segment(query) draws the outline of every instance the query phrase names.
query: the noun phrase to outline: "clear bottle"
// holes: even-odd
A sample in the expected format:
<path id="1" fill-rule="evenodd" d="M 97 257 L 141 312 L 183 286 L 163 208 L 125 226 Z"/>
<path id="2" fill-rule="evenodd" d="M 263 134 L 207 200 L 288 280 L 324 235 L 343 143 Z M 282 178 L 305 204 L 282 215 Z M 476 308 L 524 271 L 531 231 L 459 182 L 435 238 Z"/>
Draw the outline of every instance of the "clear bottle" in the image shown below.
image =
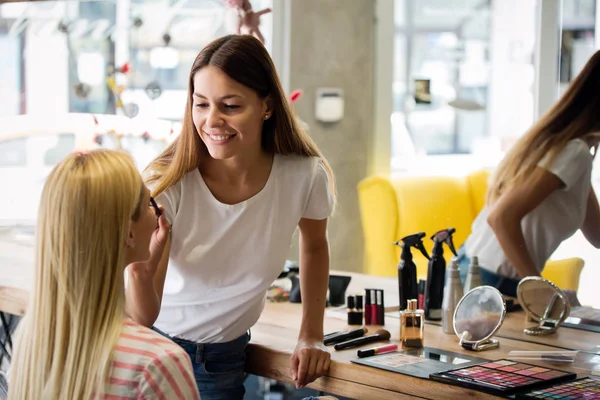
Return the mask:
<path id="1" fill-rule="evenodd" d="M 481 277 L 480 274 L 480 270 L 478 262 L 478 256 L 472 256 L 471 261 L 466 279 L 465 278 L 464 291 L 465 294 L 471 290 L 477 287 L 482 285 Z"/>
<path id="2" fill-rule="evenodd" d="M 417 309 L 417 299 L 409 299 L 407 302 L 407 309 L 400 312 L 400 340 L 403 347 L 411 347 L 418 348 L 423 347 L 424 337 L 424 311 Z"/>

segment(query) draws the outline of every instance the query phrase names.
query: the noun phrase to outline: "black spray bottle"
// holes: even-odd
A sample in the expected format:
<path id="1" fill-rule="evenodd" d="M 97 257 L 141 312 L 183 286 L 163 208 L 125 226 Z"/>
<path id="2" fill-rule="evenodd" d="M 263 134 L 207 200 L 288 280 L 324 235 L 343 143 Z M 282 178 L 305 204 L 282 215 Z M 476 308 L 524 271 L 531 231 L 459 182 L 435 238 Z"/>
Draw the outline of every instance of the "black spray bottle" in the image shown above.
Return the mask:
<path id="1" fill-rule="evenodd" d="M 427 259 L 430 259 L 423 244 L 422 239 L 427 235 L 422 232 L 416 234 L 410 235 L 403 238 L 399 241 L 394 243 L 402 248 L 400 260 L 398 267 L 399 308 L 401 312 L 407 308 L 407 300 L 413 299 L 417 299 L 418 295 L 417 274 L 416 266 L 412 258 L 411 247 L 414 247 L 420 250 Z"/>
<path id="2" fill-rule="evenodd" d="M 428 272 L 425 291 L 424 302 L 424 315 L 426 320 L 442 320 L 442 308 L 445 282 L 446 262 L 444 258 L 444 251 L 443 244 L 446 243 L 454 255 L 457 256 L 452 239 L 452 235 L 456 231 L 453 227 L 436 232 L 431 238 L 434 243 L 432 251 L 432 255 L 428 264 Z"/>

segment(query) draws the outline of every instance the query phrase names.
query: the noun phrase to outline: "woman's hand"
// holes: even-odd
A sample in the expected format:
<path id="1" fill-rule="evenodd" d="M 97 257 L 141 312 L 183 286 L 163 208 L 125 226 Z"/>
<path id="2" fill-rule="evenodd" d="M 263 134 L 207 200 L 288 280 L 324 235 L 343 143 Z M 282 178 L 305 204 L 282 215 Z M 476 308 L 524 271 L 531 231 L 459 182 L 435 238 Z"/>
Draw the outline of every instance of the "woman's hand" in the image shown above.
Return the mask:
<path id="1" fill-rule="evenodd" d="M 299 389 L 314 381 L 316 379 L 324 375 L 329 369 L 331 356 L 328 350 L 321 341 L 313 339 L 305 340 L 300 339 L 298 342 L 290 360 L 290 365 L 292 377 L 296 384 L 296 388 Z"/>
<path id="2" fill-rule="evenodd" d="M 128 268 L 132 274 L 139 278 L 152 280 L 153 279 L 164 251 L 170 231 L 170 225 L 163 214 L 158 219 L 158 224 L 157 228 L 152 235 L 149 248 L 150 256 L 148 260 L 144 261 L 140 261 L 129 264 Z M 163 206 L 159 208 L 164 212 Z"/>
<path id="3" fill-rule="evenodd" d="M 170 248 L 169 243 L 169 238 L 170 226 L 164 215 L 161 215 L 158 220 L 158 228 L 153 232 L 149 248 L 150 252 L 150 256 L 148 260 L 131 263 L 127 267 L 129 278 L 126 289 L 126 308 L 128 316 L 140 324 L 151 328 L 158 316 L 160 311 L 164 281 L 166 273 L 166 265 L 168 261 L 169 249 L 165 250 L 166 247 Z"/>

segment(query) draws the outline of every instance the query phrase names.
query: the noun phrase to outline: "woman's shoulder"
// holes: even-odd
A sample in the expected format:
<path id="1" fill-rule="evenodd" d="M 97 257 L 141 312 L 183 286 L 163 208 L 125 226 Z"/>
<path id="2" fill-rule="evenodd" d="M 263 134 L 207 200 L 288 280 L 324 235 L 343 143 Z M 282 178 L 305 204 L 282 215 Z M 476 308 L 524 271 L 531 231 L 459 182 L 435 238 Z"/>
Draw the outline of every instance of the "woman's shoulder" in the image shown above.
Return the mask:
<path id="1" fill-rule="evenodd" d="M 590 147 L 586 141 L 580 138 L 576 138 L 571 140 L 566 144 L 565 149 L 568 149 L 575 152 L 588 153 L 590 153 Z"/>
<path id="2" fill-rule="evenodd" d="M 578 138 L 568 141 L 556 154 L 552 159 L 550 153 L 545 155 L 540 162 L 539 165 L 549 167 L 547 166 L 558 167 L 563 166 L 573 161 L 583 161 L 587 159 L 591 162 L 592 158 L 589 145 L 582 139 Z"/>
<path id="3" fill-rule="evenodd" d="M 159 333 L 140 325 L 129 319 L 125 319 L 120 337 L 114 350 L 112 376 L 117 378 L 122 382 L 127 382 L 135 386 L 139 394 L 143 395 L 162 391 L 166 398 L 175 398 L 198 399 L 197 390 L 193 382 L 193 375 L 191 361 L 185 350 Z M 117 391 L 124 389 L 117 385 Z"/>
<path id="4" fill-rule="evenodd" d="M 582 139 L 578 138 L 569 141 L 558 155 L 556 161 L 562 163 L 566 163 L 572 161 L 584 162 L 591 165 L 593 158 L 590 147 L 588 143 Z"/>
<path id="5" fill-rule="evenodd" d="M 288 172 L 296 174 L 300 174 L 309 176 L 313 176 L 315 172 L 317 166 L 321 163 L 321 159 L 316 156 L 303 156 L 294 154 L 290 155 L 286 155 L 276 154 L 277 161 L 279 168 Z"/>
<path id="6" fill-rule="evenodd" d="M 122 332 L 117 343 L 115 351 L 116 358 L 132 358 L 138 361 L 134 363 L 142 366 L 146 366 L 155 362 L 155 360 L 173 356 L 178 357 L 187 353 L 182 348 L 166 337 L 148 328 L 137 323 L 130 319 L 124 321 Z"/>

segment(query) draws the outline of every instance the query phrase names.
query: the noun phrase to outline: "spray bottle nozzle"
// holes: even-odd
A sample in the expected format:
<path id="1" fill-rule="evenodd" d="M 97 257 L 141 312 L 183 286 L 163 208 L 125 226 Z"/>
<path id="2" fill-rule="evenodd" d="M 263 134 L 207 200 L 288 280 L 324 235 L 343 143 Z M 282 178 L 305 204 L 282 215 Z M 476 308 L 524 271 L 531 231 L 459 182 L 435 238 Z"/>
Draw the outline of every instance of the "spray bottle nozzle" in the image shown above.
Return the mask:
<path id="1" fill-rule="evenodd" d="M 428 259 L 430 258 L 423 244 L 422 239 L 427 236 L 424 232 L 420 232 L 415 234 L 404 237 L 399 241 L 393 243 L 401 247 L 402 247 L 402 259 L 412 258 L 410 251 L 410 247 L 414 247 L 420 250 L 423 255 Z"/>
<path id="2" fill-rule="evenodd" d="M 454 256 L 458 256 L 453 243 L 452 236 L 455 232 L 455 228 L 446 228 L 448 229 L 441 230 L 435 233 L 431 238 L 434 242 L 434 248 L 436 244 L 446 243 L 454 255 Z"/>

